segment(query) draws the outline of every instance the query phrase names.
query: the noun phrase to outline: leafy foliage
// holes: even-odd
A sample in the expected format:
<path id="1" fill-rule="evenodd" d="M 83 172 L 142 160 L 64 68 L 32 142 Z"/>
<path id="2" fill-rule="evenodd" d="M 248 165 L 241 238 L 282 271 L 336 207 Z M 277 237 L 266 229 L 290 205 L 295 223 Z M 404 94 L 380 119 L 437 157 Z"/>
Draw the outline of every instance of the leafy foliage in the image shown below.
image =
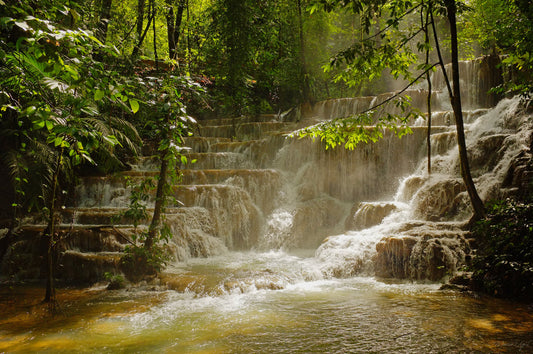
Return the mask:
<path id="1" fill-rule="evenodd" d="M 313 139 L 318 138 L 322 141 L 327 149 L 342 146 L 347 149 L 352 150 L 356 148 L 359 143 L 374 143 L 381 139 L 386 130 L 390 130 L 399 138 L 407 134 L 411 134 L 412 131 L 408 124 L 410 118 L 412 113 L 402 118 L 389 114 L 384 115 L 375 111 L 369 111 L 364 113 L 347 118 L 335 119 L 302 129 L 297 131 L 291 135 L 293 137 L 297 136 L 301 138 L 308 137 Z"/>
<path id="2" fill-rule="evenodd" d="M 0 96 L 3 135 L 7 137 L 5 158 L 10 161 L 13 180 L 19 196 L 27 201 L 16 203 L 20 206 L 43 206 L 42 202 L 56 196 L 50 196 L 52 167 L 57 158 L 57 154 L 64 154 L 64 166 L 78 166 L 102 162 L 104 166 L 117 166 L 121 164 L 114 152 L 116 146 L 127 146 L 132 150 L 140 140 L 133 125 L 120 117 L 112 115 L 104 116 L 100 114 L 99 105 L 105 107 L 102 101 L 105 96 L 107 103 L 124 109 L 123 94 L 116 80 L 106 80 L 110 75 L 103 64 L 94 59 L 95 50 L 105 52 L 106 48 L 89 32 L 82 29 L 70 29 L 61 23 L 24 14 L 23 10 L 13 6 L 9 8 L 17 17 L 3 17 L 1 21 L 2 30 L 9 40 L 0 42 L 0 57 L 4 64 L 0 72 L 2 85 Z M 31 191 L 21 184 L 43 186 L 45 190 L 22 194 L 22 190 Z M 62 7 L 59 13 L 72 18 L 73 10 Z M 110 84 L 105 87 L 99 86 L 97 82 Z M 40 180 L 49 181 L 43 184 Z"/>
<path id="3" fill-rule="evenodd" d="M 526 99 L 531 100 L 533 73 L 533 8 L 530 1 L 518 0 L 472 0 L 471 5 L 471 10 L 464 14 L 461 34 L 463 43 L 477 43 L 483 50 L 505 56 L 501 62 L 508 72 L 507 82 L 495 91 L 511 94 L 522 94 Z"/>
<path id="4" fill-rule="evenodd" d="M 146 276 L 152 276 L 159 272 L 165 264 L 169 261 L 169 257 L 162 245 L 156 244 L 148 250 L 144 247 L 136 245 L 128 245 L 125 250 L 125 253 L 120 262 L 120 267 L 128 279 L 134 281 L 139 281 Z"/>
<path id="5" fill-rule="evenodd" d="M 420 24 L 413 23 L 408 16 L 423 5 L 419 2 L 407 1 L 341 1 L 317 0 L 310 7 L 311 13 L 321 9 L 329 12 L 340 8 L 358 15 L 360 25 L 356 39 L 349 47 L 338 52 L 324 68 L 327 73 L 342 65 L 346 66 L 345 70 L 338 73 L 335 78 L 336 81 L 343 81 L 351 87 L 371 82 L 381 76 L 385 69 L 389 69 L 391 75 L 395 78 L 411 79 L 411 65 L 416 62 L 417 56 L 409 42 L 422 32 Z"/>
<path id="6" fill-rule="evenodd" d="M 130 206 L 123 216 L 130 218 L 136 227 L 140 221 L 147 218 L 147 204 L 155 190 L 154 210 L 148 230 L 143 231 L 136 235 L 134 241 L 140 242 L 142 246 L 136 244 L 128 247 L 122 261 L 123 268 L 128 277 L 133 279 L 159 271 L 168 260 L 168 256 L 164 251 L 162 245 L 168 242 L 173 236 L 169 225 L 165 223 L 165 210 L 169 201 L 178 203 L 173 196 L 173 187 L 179 183 L 181 176 L 178 166 L 187 164 L 187 158 L 184 154 L 184 137 L 191 135 L 196 122 L 193 118 L 187 115 L 184 103 L 191 95 L 195 95 L 201 90 L 200 86 L 188 78 L 169 75 L 162 78 L 144 78 L 148 88 L 139 107 L 139 114 L 145 117 L 145 134 L 150 137 L 154 143 L 160 164 L 159 174 L 155 179 L 157 183 L 151 178 L 144 179 L 139 185 L 134 187 L 130 196 Z"/>
<path id="7" fill-rule="evenodd" d="M 424 53 L 429 50 L 428 45 L 419 34 L 425 30 L 427 25 L 423 22 L 413 22 L 410 16 L 418 10 L 430 11 L 425 2 L 411 1 L 342 1 L 316 0 L 308 7 L 311 13 L 322 10 L 328 12 L 340 9 L 355 14 L 359 20 L 358 38 L 348 47 L 338 52 L 324 68 L 325 72 L 329 72 L 342 66 L 346 68 L 336 74 L 335 81 L 342 81 L 351 87 L 357 87 L 377 80 L 387 70 L 394 79 L 400 78 L 411 81 L 407 88 L 423 76 L 421 74 L 413 80 L 412 67 L 418 60 L 417 51 Z M 404 114 L 394 115 L 377 108 L 388 102 L 383 102 L 352 117 L 336 119 L 303 129 L 293 134 L 302 137 L 320 138 L 325 144 L 326 148 L 334 148 L 339 145 L 352 150 L 360 143 L 374 142 L 383 137 L 384 130 L 390 130 L 399 137 L 411 133 L 408 123 L 410 118 L 418 113 L 409 110 L 409 97 L 399 95 L 390 99 Z M 428 63 L 417 66 L 424 72 L 432 70 L 433 66 Z M 411 44 L 415 41 L 416 45 Z"/>
<path id="8" fill-rule="evenodd" d="M 533 298 L 533 204 L 519 202 L 508 199 L 503 201 L 497 201 L 490 206 L 487 218 L 477 223 L 473 230 L 474 236 L 480 244 L 479 253 L 474 262 L 473 266 L 475 283 L 478 289 L 495 296 L 528 299 Z"/>

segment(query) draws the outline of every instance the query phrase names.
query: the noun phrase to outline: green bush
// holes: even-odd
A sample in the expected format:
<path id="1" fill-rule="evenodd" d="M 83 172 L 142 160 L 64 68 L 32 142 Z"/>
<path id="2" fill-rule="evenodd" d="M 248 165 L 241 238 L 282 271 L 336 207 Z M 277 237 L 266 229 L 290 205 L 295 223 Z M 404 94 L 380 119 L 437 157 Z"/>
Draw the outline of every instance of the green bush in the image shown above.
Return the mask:
<path id="1" fill-rule="evenodd" d="M 508 199 L 504 201 L 499 201 L 489 205 L 489 210 L 487 218 L 477 223 L 473 229 L 473 233 L 479 243 L 478 255 L 473 263 L 475 289 L 498 297 L 523 299 L 528 300 L 533 299 L 533 204 L 519 202 Z"/>
<path id="2" fill-rule="evenodd" d="M 135 246 L 131 245 L 126 247 L 125 254 L 121 259 L 120 263 L 120 267 L 127 279 L 133 282 L 137 282 L 146 277 L 156 276 L 167 263 L 170 258 L 163 248 L 159 244 L 155 244 L 148 250 L 142 246 Z"/>

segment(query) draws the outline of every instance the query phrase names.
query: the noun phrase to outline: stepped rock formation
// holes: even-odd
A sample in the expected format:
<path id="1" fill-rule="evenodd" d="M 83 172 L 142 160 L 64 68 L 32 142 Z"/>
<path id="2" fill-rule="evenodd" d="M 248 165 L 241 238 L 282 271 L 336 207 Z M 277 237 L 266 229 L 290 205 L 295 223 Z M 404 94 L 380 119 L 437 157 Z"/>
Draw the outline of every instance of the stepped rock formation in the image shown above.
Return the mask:
<path id="1" fill-rule="evenodd" d="M 426 130 L 423 116 L 412 122 L 413 134 L 398 139 L 389 133 L 375 144 L 361 145 L 351 152 L 342 148 L 326 151 L 320 142 L 307 139 L 286 139 L 285 133 L 322 121 L 358 113 L 390 97 L 391 93 L 376 96 L 329 100 L 300 108 L 298 114 L 266 115 L 250 118 L 201 120 L 197 136 L 185 140 L 191 151 L 188 157 L 198 161 L 181 167 L 182 183 L 173 188 L 178 203 L 169 207 L 165 216 L 174 236 L 167 247 L 175 260 L 185 260 L 190 257 L 207 257 L 233 250 L 268 249 L 316 249 L 315 257 L 323 263 L 322 271 L 325 276 L 345 277 L 363 273 L 385 277 L 438 280 L 462 266 L 470 258 L 471 246 L 463 227 L 470 214 L 469 203 L 460 175 L 455 142 L 455 127 L 445 92 L 434 90 L 435 109 L 431 139 L 433 171 L 429 176 L 426 170 Z M 118 272 L 117 260 L 134 231 L 131 221 L 115 217 L 127 208 L 131 191 L 125 178 L 134 183 L 158 174 L 158 160 L 148 155 L 131 162 L 131 170 L 112 176 L 83 178 L 62 215 L 58 276 L 70 282 L 93 282 L 102 279 L 105 272 Z M 530 117 L 522 111 L 517 99 L 502 101 L 495 109 L 487 109 L 495 103 L 486 95 L 486 87 L 497 79 L 489 79 L 485 60 L 462 63 L 467 83 L 465 114 L 469 153 L 476 184 L 483 199 L 501 198 L 522 192 L 531 179 L 530 148 Z M 39 253 L 38 235 L 44 227 L 35 222 L 10 246 L 1 262 L 1 274 L 4 279 L 31 279 L 40 277 L 41 265 L 38 258 L 29 255 Z M 413 108 L 425 109 L 426 92 L 422 87 L 405 92 L 412 97 Z M 177 280 L 167 280 L 179 287 Z M 395 108 L 383 106 L 389 112 Z"/>

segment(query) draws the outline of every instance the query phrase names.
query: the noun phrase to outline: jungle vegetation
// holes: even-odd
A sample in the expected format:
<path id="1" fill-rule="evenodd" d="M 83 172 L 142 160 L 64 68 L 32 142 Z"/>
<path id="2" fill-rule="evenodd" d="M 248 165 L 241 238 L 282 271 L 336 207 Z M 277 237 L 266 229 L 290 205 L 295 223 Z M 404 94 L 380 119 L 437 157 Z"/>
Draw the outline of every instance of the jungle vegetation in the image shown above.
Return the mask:
<path id="1" fill-rule="evenodd" d="M 533 5 L 527 0 L 160 0 L 0 0 L 0 146 L 2 165 L 0 180 L 7 185 L 0 200 L 2 224 L 11 230 L 0 242 L 0 257 L 29 214 L 37 214 L 48 224 L 43 234 L 43 257 L 47 259 L 47 301 L 54 298 L 53 254 L 59 210 L 69 196 L 69 188 L 79 175 L 104 174 L 124 169 L 124 157 L 138 154 L 144 141 L 153 141 L 161 158 L 160 177 L 154 184 L 157 204 L 147 233 L 141 237 L 142 247 L 131 252 L 142 253 L 146 263 L 156 270 L 162 259 L 145 254 L 166 236 L 161 218 L 165 205 L 165 192 L 177 162 L 182 161 L 183 138 L 192 133 L 197 120 L 216 117 L 238 117 L 263 113 L 280 113 L 300 104 L 308 104 L 329 98 L 374 94 L 387 91 L 391 78 L 402 80 L 406 85 L 425 78 L 439 65 L 488 54 L 499 55 L 509 76 L 505 84 L 494 89 L 503 94 L 522 94 L 525 100 L 530 100 L 533 59 Z M 351 134 L 358 129 L 336 129 L 340 126 L 356 127 L 366 122 L 363 116 L 302 133 L 319 137 L 332 146 L 341 145 L 351 149 L 359 142 L 379 138 Z M 478 219 L 484 218 L 485 211 L 469 175 L 466 154 L 462 171 Z M 386 116 L 380 121 L 382 126 L 406 134 L 405 117 Z M 458 123 L 461 112 L 458 86 L 449 88 Z"/>

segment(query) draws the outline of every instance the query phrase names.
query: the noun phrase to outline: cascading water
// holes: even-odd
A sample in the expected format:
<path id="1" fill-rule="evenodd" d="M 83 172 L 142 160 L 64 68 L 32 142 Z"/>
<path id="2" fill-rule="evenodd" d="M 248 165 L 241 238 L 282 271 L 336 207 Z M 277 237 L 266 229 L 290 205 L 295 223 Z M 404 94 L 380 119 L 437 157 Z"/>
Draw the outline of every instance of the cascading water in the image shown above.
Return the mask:
<path id="1" fill-rule="evenodd" d="M 391 96 L 330 100 L 302 108 L 298 123 L 266 115 L 236 126 L 232 120 L 202 121 L 201 136 L 187 139 L 197 164 L 184 166 L 182 184 L 174 188 L 174 196 L 182 203 L 169 207 L 166 217 L 175 235 L 168 248 L 177 260 L 166 268 L 156 283 L 138 286 L 135 291 L 101 292 L 95 287 L 86 302 L 78 301 L 67 309 L 69 324 L 47 323 L 28 332 L 24 327 L 6 330 L 12 320 L 0 321 L 0 351 L 15 348 L 20 351 L 100 351 L 239 352 L 435 352 L 496 351 L 505 346 L 511 351 L 533 352 L 533 313 L 524 306 L 466 297 L 454 292 L 439 291 L 439 281 L 465 264 L 471 253 L 469 235 L 461 229 L 471 212 L 459 172 L 453 119 L 443 93 L 434 92 L 435 105 L 444 111 L 434 113 L 432 136 L 432 174 L 427 175 L 426 134 L 422 118 L 413 122 L 413 134 L 399 139 L 388 135 L 376 144 L 358 146 L 357 150 L 324 150 L 320 142 L 285 138 L 285 133 L 316 122 L 357 113 Z M 517 99 L 506 99 L 490 110 L 473 99 L 465 113 L 469 152 L 475 181 L 483 200 L 515 194 L 523 173 L 515 158 L 528 151 L 531 117 L 521 111 Z M 101 273 L 116 269 L 111 256 L 120 254 L 125 242 L 110 227 L 127 234 L 131 228 L 128 221 L 110 218 L 126 207 L 130 191 L 122 177 L 87 177 L 77 190 L 78 200 L 66 210 L 64 220 L 85 231 L 78 239 L 66 238 L 63 265 L 72 280 L 81 273 L 80 262 L 89 269 L 88 258 L 103 257 L 97 269 Z M 125 173 L 133 182 L 157 174 L 157 161 L 144 157 Z M 425 91 L 421 87 L 409 93 L 420 109 L 424 109 Z M 5 256 L 3 267 L 12 267 Z M 3 340 L 3 333 L 10 333 L 10 339 Z M 88 279 L 98 278 L 94 270 Z"/>
<path id="2" fill-rule="evenodd" d="M 317 256 L 327 264 L 328 271 L 338 276 L 349 276 L 360 273 L 359 269 L 368 269 L 368 263 L 373 264 L 371 270 L 382 276 L 401 278 L 438 280 L 448 273 L 455 271 L 464 264 L 470 250 L 467 234 L 459 227 L 471 214 L 467 196 L 459 172 L 458 154 L 454 145 L 447 141 L 454 131 L 435 136 L 439 139 L 437 146 L 448 146 L 443 155 L 433 155 L 433 166 L 431 176 L 426 171 L 427 162 L 424 158 L 413 174 L 403 179 L 394 199 L 387 203 L 362 203 L 352 214 L 351 223 L 372 227 L 360 231 L 350 231 L 344 234 L 327 238 L 317 251 Z M 480 196 L 485 200 L 505 197 L 508 190 L 502 187 L 505 175 L 509 173 L 513 159 L 528 148 L 529 130 L 528 116 L 520 113 L 519 98 L 504 100 L 497 106 L 467 126 L 469 133 L 468 143 L 472 169 Z M 372 226 L 367 214 L 376 219 Z"/>

